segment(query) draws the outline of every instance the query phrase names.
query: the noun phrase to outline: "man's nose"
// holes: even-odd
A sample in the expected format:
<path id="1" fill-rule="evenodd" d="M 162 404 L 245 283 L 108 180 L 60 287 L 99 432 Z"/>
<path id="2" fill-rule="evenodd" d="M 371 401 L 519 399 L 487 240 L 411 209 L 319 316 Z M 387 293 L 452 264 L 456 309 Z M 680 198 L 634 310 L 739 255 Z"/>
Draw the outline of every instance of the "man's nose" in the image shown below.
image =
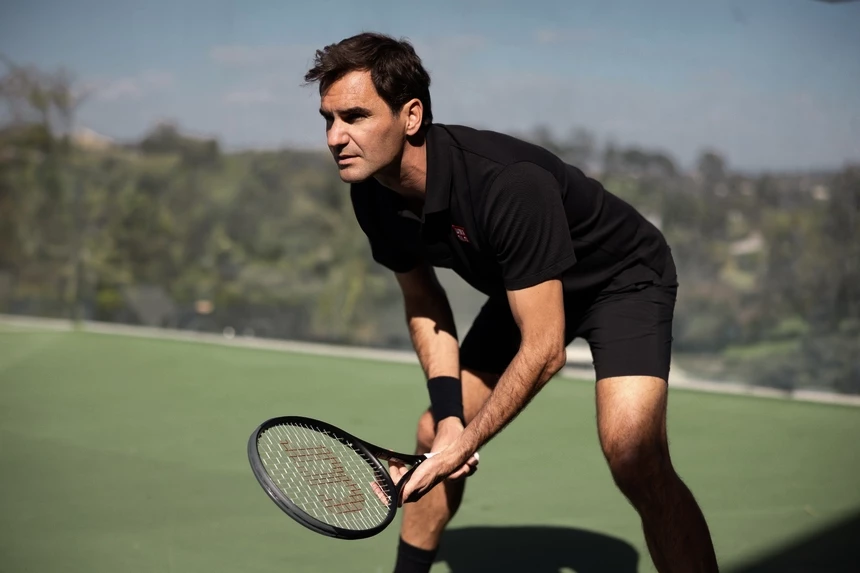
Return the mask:
<path id="1" fill-rule="evenodd" d="M 327 135 L 327 140 L 329 148 L 342 148 L 347 144 L 349 140 L 347 132 L 342 123 L 335 121 L 328 130 Z"/>

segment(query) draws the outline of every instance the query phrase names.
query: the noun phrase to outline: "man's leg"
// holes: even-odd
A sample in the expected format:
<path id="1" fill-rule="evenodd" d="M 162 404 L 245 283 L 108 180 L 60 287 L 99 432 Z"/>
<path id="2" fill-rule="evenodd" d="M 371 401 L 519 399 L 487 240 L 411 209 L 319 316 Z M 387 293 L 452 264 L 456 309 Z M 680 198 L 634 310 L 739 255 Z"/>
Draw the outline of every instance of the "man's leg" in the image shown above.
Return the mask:
<path id="1" fill-rule="evenodd" d="M 599 380 L 597 384 L 597 411 L 600 442 L 615 482 L 640 515 L 647 544 L 655 565 L 661 573 L 681 572 L 685 573 L 716 572 L 718 568 L 714 550 L 706 521 L 691 492 L 674 471 L 670 458 L 666 431 L 667 383 L 660 378 L 643 376 L 624 376 Z"/>
<path id="2" fill-rule="evenodd" d="M 459 508 L 465 488 L 467 478 L 455 481 L 444 481 L 426 494 L 417 502 L 404 504 L 400 536 L 401 541 L 394 573 L 411 573 L 421 571 L 429 571 L 433 555 L 438 548 L 443 530 Z M 490 394 L 498 379 L 496 375 L 463 370 L 461 376 L 465 419 L 468 423 L 477 413 Z M 435 437 L 434 425 L 431 413 L 427 411 L 420 417 L 418 425 L 416 453 L 428 453 Z M 425 569 L 421 561 L 431 560 Z"/>

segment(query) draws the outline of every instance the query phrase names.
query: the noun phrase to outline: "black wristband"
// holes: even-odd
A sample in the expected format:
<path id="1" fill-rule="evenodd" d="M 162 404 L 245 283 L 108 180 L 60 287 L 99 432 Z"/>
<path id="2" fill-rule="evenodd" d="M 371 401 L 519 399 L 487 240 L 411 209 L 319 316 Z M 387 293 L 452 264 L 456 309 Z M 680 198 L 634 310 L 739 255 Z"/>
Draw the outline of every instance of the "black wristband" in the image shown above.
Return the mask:
<path id="1" fill-rule="evenodd" d="M 465 426 L 465 421 L 463 412 L 462 393 L 462 387 L 461 382 L 457 377 L 443 376 L 438 376 L 428 380 L 427 385 L 431 403 L 431 412 L 436 423 L 447 417 L 454 416 L 460 419 L 461 423 Z"/>

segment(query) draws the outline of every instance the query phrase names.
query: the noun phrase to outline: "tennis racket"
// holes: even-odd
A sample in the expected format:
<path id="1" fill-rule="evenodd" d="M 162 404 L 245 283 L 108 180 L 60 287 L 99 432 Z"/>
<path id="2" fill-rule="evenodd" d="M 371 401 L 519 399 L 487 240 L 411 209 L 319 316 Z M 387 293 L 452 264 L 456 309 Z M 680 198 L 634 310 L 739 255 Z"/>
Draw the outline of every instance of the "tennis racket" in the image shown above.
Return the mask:
<path id="1" fill-rule="evenodd" d="M 393 452 L 366 442 L 328 423 L 305 417 L 289 416 L 270 419 L 261 424 L 251 435 L 248 444 L 248 457 L 255 477 L 273 502 L 298 523 L 320 534 L 340 539 L 362 539 L 378 534 L 388 526 L 395 516 L 401 489 L 416 468 L 433 454 L 416 455 Z M 411 467 L 396 487 L 383 461 L 397 460 Z"/>

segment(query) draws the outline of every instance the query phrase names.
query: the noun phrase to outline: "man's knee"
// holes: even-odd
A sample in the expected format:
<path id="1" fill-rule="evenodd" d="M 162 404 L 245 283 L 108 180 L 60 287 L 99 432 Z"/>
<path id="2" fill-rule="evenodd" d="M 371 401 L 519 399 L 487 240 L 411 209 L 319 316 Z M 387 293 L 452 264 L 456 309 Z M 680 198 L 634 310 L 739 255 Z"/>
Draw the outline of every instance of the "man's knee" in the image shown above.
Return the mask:
<path id="1" fill-rule="evenodd" d="M 464 368 L 461 372 L 461 377 L 463 392 L 464 416 L 467 424 L 472 420 L 489 397 L 498 381 L 501 375 L 477 371 L 472 369 Z"/>
<path id="2" fill-rule="evenodd" d="M 435 424 L 429 408 L 419 418 L 416 435 L 417 449 L 416 453 L 420 454 L 430 452 L 435 436 Z"/>
<path id="3" fill-rule="evenodd" d="M 598 426 L 601 445 L 615 482 L 626 496 L 636 503 L 638 497 L 657 495 L 664 479 L 673 475 L 669 456 L 665 422 L 667 398 L 667 386 L 663 379 L 646 376 L 625 376 L 599 380 L 597 388 Z"/>
<path id="4" fill-rule="evenodd" d="M 607 439 L 603 445 L 603 450 L 614 481 L 621 491 L 633 501 L 652 497 L 656 488 L 662 487 L 666 479 L 674 475 L 668 453 L 668 446 L 660 438 L 645 438 L 634 435 Z"/>

